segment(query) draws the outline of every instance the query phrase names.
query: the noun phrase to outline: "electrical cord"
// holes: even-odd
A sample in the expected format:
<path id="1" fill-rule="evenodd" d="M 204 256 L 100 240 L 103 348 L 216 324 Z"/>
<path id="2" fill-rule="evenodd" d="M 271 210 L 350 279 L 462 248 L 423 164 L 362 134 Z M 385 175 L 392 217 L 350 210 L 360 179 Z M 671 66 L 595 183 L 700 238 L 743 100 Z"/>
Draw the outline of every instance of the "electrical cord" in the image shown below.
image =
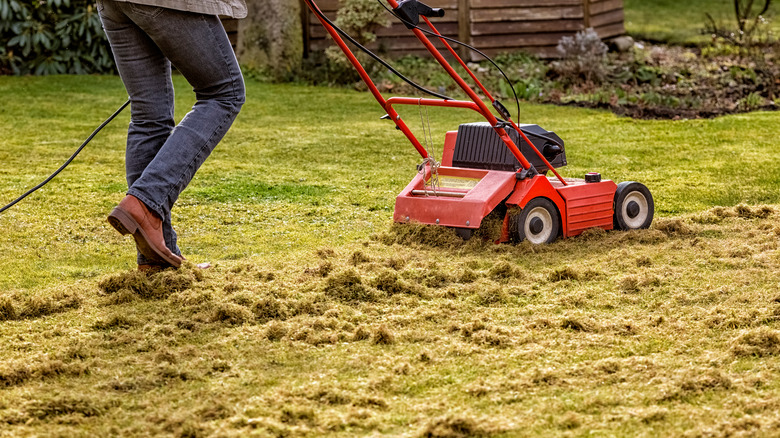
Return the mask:
<path id="1" fill-rule="evenodd" d="M 409 85 L 422 92 L 444 100 L 454 100 L 452 98 L 442 94 L 431 91 L 416 83 L 401 73 L 380 57 L 359 43 L 343 30 L 339 27 L 320 11 L 316 4 L 313 4 L 311 0 L 305 0 L 310 9 L 338 32 L 341 36 L 349 41 L 358 48 L 385 67 Z"/>
<path id="2" fill-rule="evenodd" d="M 42 187 L 49 182 L 70 164 L 93 138 L 108 124 L 126 108 L 130 103 L 129 98 L 122 106 L 117 109 L 114 113 L 92 132 L 92 133 L 71 156 L 68 160 L 46 179 L 10 203 L 0 208 L 0 213 L 2 213 L 22 200 L 26 197 Z"/>
<path id="3" fill-rule="evenodd" d="M 495 61 L 486 54 L 478 49 L 470 45 L 450 37 L 445 36 L 420 27 L 402 18 L 380 0 L 376 1 L 389 13 L 399 20 L 408 27 L 417 29 L 424 33 L 437 38 L 440 38 L 467 48 L 477 53 L 491 63 L 501 74 L 509 85 L 514 97 L 518 118 L 520 117 L 519 98 L 516 93 L 513 85 L 511 81 L 505 73 Z M 541 134 L 536 133 L 517 127 L 520 131 L 527 135 L 542 139 L 563 148 L 562 144 L 554 138 Z"/>
<path id="4" fill-rule="evenodd" d="M 483 52 L 476 48 L 453 38 L 449 37 L 430 31 L 408 21 L 401 17 L 380 0 L 376 1 L 389 13 L 398 19 L 408 27 L 414 28 L 428 35 L 448 41 L 465 47 L 475 52 L 491 63 L 501 74 L 510 86 L 516 103 L 516 108 L 519 120 L 519 115 L 520 111 L 519 106 L 519 98 L 515 92 L 513 84 L 503 70 L 499 67 L 495 61 Z"/>

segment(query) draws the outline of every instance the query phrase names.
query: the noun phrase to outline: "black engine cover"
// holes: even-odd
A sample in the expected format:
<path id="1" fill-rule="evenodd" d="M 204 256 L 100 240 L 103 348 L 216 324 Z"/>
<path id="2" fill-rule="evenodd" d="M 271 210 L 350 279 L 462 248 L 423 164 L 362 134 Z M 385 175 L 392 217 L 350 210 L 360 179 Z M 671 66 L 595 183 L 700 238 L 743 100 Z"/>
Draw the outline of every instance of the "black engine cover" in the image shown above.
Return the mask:
<path id="1" fill-rule="evenodd" d="M 520 164 L 488 122 L 462 124 L 459 126 L 453 156 L 453 166 L 458 167 L 508 171 L 516 171 L 521 168 Z M 536 125 L 519 125 L 528 138 L 550 163 L 554 169 L 567 165 L 565 154 L 564 141 L 553 132 L 547 131 Z M 525 158 L 541 173 L 550 170 L 513 128 L 505 128 L 510 137 L 520 149 Z M 539 137 L 533 134 L 541 135 L 545 137 Z M 557 142 L 559 146 L 548 138 Z"/>

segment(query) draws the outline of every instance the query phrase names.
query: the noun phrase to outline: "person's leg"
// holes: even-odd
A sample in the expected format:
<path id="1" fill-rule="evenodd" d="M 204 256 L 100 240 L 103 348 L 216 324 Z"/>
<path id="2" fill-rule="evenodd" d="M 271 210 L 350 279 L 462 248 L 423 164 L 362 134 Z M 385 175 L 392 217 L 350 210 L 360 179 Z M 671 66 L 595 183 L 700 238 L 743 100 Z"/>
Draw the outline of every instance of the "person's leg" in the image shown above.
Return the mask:
<path id="1" fill-rule="evenodd" d="M 197 100 L 192 109 L 170 134 L 157 154 L 130 188 L 128 193 L 138 198 L 152 210 L 162 217 L 167 217 L 180 194 L 189 183 L 196 172 L 228 130 L 244 102 L 245 96 L 243 79 L 231 45 L 218 17 L 126 3 L 126 13 L 142 29 L 192 86 Z"/>
<path id="2" fill-rule="evenodd" d="M 128 130 L 125 165 L 127 184 L 131 187 L 158 153 L 174 128 L 174 91 L 171 79 L 171 64 L 157 46 L 124 12 L 122 6 L 113 1 L 107 0 L 98 2 L 98 8 L 105 32 L 110 42 L 118 70 L 131 100 L 131 120 Z M 162 217 L 165 242 L 174 254 L 181 255 L 176 243 L 176 234 L 171 225 L 170 212 Z M 139 265 L 152 264 L 139 250 L 137 261 Z"/>
<path id="3" fill-rule="evenodd" d="M 234 53 L 218 18 L 167 9 L 106 0 L 101 0 L 105 26 L 118 31 L 131 23 L 153 42 L 163 56 L 169 59 L 193 86 L 197 99 L 193 109 L 167 137 L 152 159 L 148 162 L 148 155 L 137 160 L 144 165 L 141 176 L 133 175 L 128 194 L 140 199 L 150 210 L 163 218 L 165 243 L 176 255 L 180 254 L 176 245 L 176 236 L 170 224 L 170 210 L 181 192 L 191 180 L 195 173 L 227 131 L 244 102 L 244 84 Z M 137 66 L 142 61 L 158 62 L 158 54 L 135 58 L 126 58 Z M 106 26 L 111 21 L 121 26 Z M 171 87 L 168 95 L 172 101 L 173 92 Z M 144 258 L 139 257 L 139 265 Z M 143 85 L 143 77 L 139 81 Z"/>

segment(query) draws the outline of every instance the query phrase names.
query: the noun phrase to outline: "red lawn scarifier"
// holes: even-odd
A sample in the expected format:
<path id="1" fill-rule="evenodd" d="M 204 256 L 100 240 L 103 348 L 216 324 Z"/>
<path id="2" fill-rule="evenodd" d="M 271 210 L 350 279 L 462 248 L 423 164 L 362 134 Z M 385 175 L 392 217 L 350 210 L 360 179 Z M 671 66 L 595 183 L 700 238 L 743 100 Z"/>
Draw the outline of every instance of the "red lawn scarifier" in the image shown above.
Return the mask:
<path id="1" fill-rule="evenodd" d="M 423 158 L 418 174 L 397 197 L 394 215 L 395 222 L 433 224 L 455 228 L 462 237 L 469 238 L 487 215 L 494 211 L 504 215 L 501 242 L 529 240 L 533 244 L 551 243 L 560 235 L 567 237 L 575 236 L 590 228 L 597 227 L 609 230 L 616 228 L 624 230 L 650 227 L 653 218 L 654 204 L 650 191 L 638 182 L 615 183 L 610 180 L 602 180 L 599 173 L 587 173 L 584 179 L 562 178 L 555 169 L 567 164 L 563 142 L 558 136 L 535 125 L 516 125 L 503 105 L 492 97 L 448 42 L 453 40 L 441 35 L 427 18 L 443 16 L 444 10 L 430 7 L 416 0 L 387 0 L 394 15 L 404 23 L 466 94 L 471 101 L 454 100 L 424 89 L 402 77 L 411 85 L 439 99 L 398 97 L 384 98 L 342 37 L 348 40 L 393 71 L 392 67 L 361 46 L 329 20 L 312 0 L 306 0 L 307 4 L 348 59 L 387 114 L 383 118 L 390 119 L 406 136 Z M 413 134 L 394 108 L 399 105 L 429 106 L 472 109 L 482 115 L 487 122 L 462 124 L 457 131 L 446 132 L 441 163 L 437 162 Z M 453 68 L 426 35 L 439 40 L 448 53 L 467 73 L 502 118 L 497 118 L 479 96 Z M 421 19 L 429 29 L 418 27 Z M 550 171 L 554 176 L 545 176 Z"/>

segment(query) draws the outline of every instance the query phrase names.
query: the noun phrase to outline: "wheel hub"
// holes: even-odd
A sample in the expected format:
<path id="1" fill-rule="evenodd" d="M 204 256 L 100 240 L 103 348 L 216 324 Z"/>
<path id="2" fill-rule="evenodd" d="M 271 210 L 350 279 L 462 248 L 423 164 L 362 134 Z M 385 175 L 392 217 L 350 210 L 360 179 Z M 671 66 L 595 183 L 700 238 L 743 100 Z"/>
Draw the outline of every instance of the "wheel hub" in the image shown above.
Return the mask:
<path id="1" fill-rule="evenodd" d="M 628 217 L 633 219 L 634 218 L 639 214 L 641 209 L 638 203 L 634 201 L 630 201 L 626 207 L 626 213 Z"/>
<path id="2" fill-rule="evenodd" d="M 537 217 L 535 217 L 530 220 L 529 227 L 529 231 L 533 234 L 535 235 L 540 233 L 544 228 L 544 221 Z"/>

